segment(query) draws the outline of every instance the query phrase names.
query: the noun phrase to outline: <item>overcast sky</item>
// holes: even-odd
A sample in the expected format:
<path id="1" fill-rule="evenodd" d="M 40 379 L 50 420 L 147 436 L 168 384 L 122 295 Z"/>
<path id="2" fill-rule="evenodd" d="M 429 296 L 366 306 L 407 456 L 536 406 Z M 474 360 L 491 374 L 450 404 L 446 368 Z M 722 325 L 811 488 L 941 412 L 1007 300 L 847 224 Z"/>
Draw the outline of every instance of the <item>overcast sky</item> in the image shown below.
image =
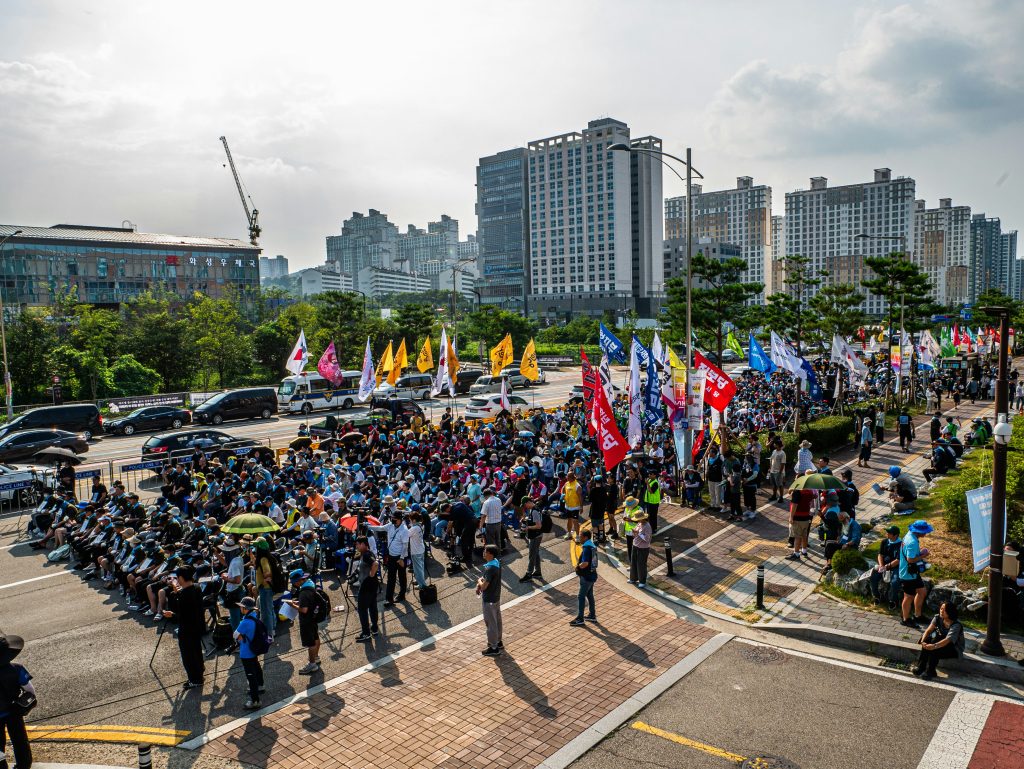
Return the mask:
<path id="1" fill-rule="evenodd" d="M 1002 219 L 1004 229 L 1023 227 L 1024 159 L 1020 141 L 1024 110 L 1024 3 L 1007 0 L 924 2 L 630 1 L 270 3 L 6 0 L 0 11 L 0 222 L 23 225 L 136 223 L 140 231 L 246 238 L 245 220 L 217 137 L 226 133 L 245 183 L 261 213 L 265 255 L 284 253 L 295 268 L 324 262 L 324 236 L 336 233 L 351 212 L 378 208 L 401 228 L 450 214 L 460 220 L 462 234 L 475 231 L 475 167 L 478 157 L 585 126 L 589 119 L 609 115 L 629 123 L 634 136 L 659 135 L 670 153 L 693 146 L 695 166 L 707 177 L 705 189 L 729 188 L 743 174 L 773 186 L 775 214 L 783 214 L 785 194 L 821 174 L 833 184 L 867 181 L 877 166 L 917 179 L 917 195 L 934 207 L 941 196 Z M 681 194 L 681 185 L 666 177 L 666 194 Z"/>

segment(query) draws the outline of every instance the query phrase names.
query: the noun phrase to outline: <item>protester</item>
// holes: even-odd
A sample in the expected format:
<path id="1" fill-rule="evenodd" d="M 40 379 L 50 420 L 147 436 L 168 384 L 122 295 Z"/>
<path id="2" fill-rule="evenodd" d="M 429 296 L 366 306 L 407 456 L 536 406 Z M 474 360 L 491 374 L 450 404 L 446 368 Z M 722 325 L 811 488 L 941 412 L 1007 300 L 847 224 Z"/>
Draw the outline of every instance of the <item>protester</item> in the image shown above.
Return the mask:
<path id="1" fill-rule="evenodd" d="M 501 594 L 502 566 L 499 560 L 499 548 L 495 545 L 489 544 L 484 547 L 484 555 L 487 560 L 484 564 L 482 576 L 477 581 L 476 592 L 481 598 L 483 615 L 487 637 L 487 646 L 481 653 L 485 656 L 499 656 L 504 648 L 502 633 L 502 623 L 500 602 Z"/>
<path id="2" fill-rule="evenodd" d="M 540 549 L 543 537 L 543 528 L 544 514 L 537 506 L 532 498 L 526 497 L 522 498 L 523 519 L 521 527 L 526 534 L 528 545 L 528 560 L 526 573 L 520 578 L 520 582 L 526 582 L 535 579 L 542 582 Z"/>
<path id="3" fill-rule="evenodd" d="M 590 531 L 581 531 L 580 536 L 581 550 L 576 570 L 579 582 L 578 603 L 578 614 L 569 624 L 573 626 L 583 626 L 586 621 L 597 622 L 594 589 L 597 578 L 597 549 L 591 538 Z M 589 613 L 584 615 L 585 604 L 589 609 Z"/>
<path id="4" fill-rule="evenodd" d="M 886 601 L 890 608 L 896 608 L 901 595 L 901 586 L 898 573 L 902 542 L 899 536 L 900 530 L 898 526 L 892 525 L 885 529 L 886 538 L 881 542 L 876 564 L 872 570 L 870 578 L 870 589 L 876 606 Z M 886 596 L 884 598 L 879 587 L 882 582 L 888 585 Z"/>
<path id="5" fill-rule="evenodd" d="M 257 642 L 259 632 L 266 632 L 265 624 L 256 622 L 256 612 L 257 602 L 252 598 L 246 595 L 239 603 L 242 618 L 234 632 L 234 636 L 239 645 L 239 657 L 248 682 L 249 690 L 249 696 L 243 707 L 248 710 L 253 710 L 261 707 L 260 694 L 264 689 L 264 680 L 262 667 L 259 660 L 259 653 L 254 647 Z"/>
<path id="6" fill-rule="evenodd" d="M 300 569 L 295 569 L 290 573 L 289 578 L 293 593 L 297 598 L 288 599 L 288 603 L 299 612 L 299 619 L 300 643 L 307 650 L 308 662 L 304 667 L 299 669 L 299 674 L 310 675 L 320 670 L 321 665 L 319 657 L 320 643 L 318 621 L 315 615 L 316 605 L 319 599 L 316 593 L 315 585 L 305 572 Z"/>
<path id="7" fill-rule="evenodd" d="M 379 588 L 378 567 L 377 560 L 370 551 L 369 542 L 367 536 L 358 536 L 354 542 L 357 556 L 355 580 L 352 588 L 356 594 L 357 608 L 361 629 L 361 633 L 356 638 L 356 642 L 365 642 L 378 635 L 378 618 L 377 597 Z"/>
<path id="8" fill-rule="evenodd" d="M 633 546 L 630 559 L 629 578 L 629 584 L 635 584 L 641 589 L 646 589 L 648 570 L 648 560 L 653 536 L 653 532 L 646 512 L 637 512 L 631 517 L 635 527 L 633 533 Z"/>
<path id="9" fill-rule="evenodd" d="M 36 692 L 31 682 L 32 677 L 24 666 L 12 662 L 24 648 L 24 639 L 16 635 L 0 635 L 0 756 L 4 755 L 8 738 L 13 748 L 15 769 L 29 768 L 32 763 L 32 752 L 24 721 L 25 714 L 16 702 L 23 690 L 36 697 Z"/>
<path id="10" fill-rule="evenodd" d="M 205 670 L 202 641 L 202 636 L 206 632 L 202 593 L 195 584 L 195 572 L 190 566 L 183 566 L 174 572 L 173 592 L 168 602 L 169 608 L 164 610 L 164 617 L 175 620 L 178 627 L 178 641 L 181 658 L 187 677 L 183 690 L 187 691 L 194 688 L 202 687 Z"/>
<path id="11" fill-rule="evenodd" d="M 927 568 L 925 560 L 929 552 L 927 548 L 920 548 L 920 537 L 928 535 L 933 531 L 933 527 L 924 520 L 917 520 L 911 524 L 903 540 L 899 556 L 899 577 L 902 584 L 903 595 L 902 604 L 902 625 L 919 629 L 919 619 L 922 615 L 927 591 L 920 574 Z"/>
<path id="12" fill-rule="evenodd" d="M 935 679 L 939 661 L 943 659 L 956 659 L 962 657 L 965 649 L 964 629 L 959 620 L 959 613 L 952 601 L 944 601 L 940 604 L 939 612 L 924 631 L 920 640 L 921 649 L 916 666 L 912 670 L 913 674 L 925 680 Z"/>

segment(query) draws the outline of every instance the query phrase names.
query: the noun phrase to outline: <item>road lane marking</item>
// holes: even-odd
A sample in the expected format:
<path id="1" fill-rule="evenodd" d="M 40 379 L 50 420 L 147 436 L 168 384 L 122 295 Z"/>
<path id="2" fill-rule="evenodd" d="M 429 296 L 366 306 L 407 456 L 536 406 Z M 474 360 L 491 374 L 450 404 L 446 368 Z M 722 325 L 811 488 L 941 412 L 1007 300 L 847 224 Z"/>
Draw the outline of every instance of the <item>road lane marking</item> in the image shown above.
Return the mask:
<path id="1" fill-rule="evenodd" d="M 88 730 L 122 732 L 134 732 L 176 736 L 188 736 L 192 731 L 156 727 L 124 725 L 89 724 L 81 725 L 52 724 L 35 724 L 26 726 L 27 731 L 43 733 L 62 731 L 77 731 Z"/>
<path id="2" fill-rule="evenodd" d="M 70 572 L 62 570 L 40 576 L 27 579 L 4 585 L 0 585 L 0 590 L 11 588 L 61 575 L 69 574 Z"/>
<path id="3" fill-rule="evenodd" d="M 144 743 L 172 747 L 181 743 L 191 732 L 187 731 L 142 727 L 94 725 L 50 725 L 42 726 L 32 725 L 25 728 L 31 741 L 55 741 L 62 740 L 97 742 L 130 743 Z"/>
<path id="4" fill-rule="evenodd" d="M 745 761 L 747 757 L 727 751 L 723 749 L 687 738 L 680 735 L 657 728 L 641 721 L 631 723 L 631 728 L 671 741 L 677 744 L 737 763 Z"/>

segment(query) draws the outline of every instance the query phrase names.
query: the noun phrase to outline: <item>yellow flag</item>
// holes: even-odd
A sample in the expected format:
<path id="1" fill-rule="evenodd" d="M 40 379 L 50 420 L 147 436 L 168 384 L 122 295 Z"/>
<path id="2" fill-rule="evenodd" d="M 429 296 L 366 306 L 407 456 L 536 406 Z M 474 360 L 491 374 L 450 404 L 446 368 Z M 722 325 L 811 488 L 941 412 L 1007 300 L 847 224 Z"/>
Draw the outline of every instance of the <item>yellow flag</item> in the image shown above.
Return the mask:
<path id="1" fill-rule="evenodd" d="M 879 343 L 883 343 L 885 341 L 886 333 L 885 329 L 883 328 L 878 334 L 876 338 Z"/>
<path id="2" fill-rule="evenodd" d="M 379 387 L 384 378 L 384 375 L 390 371 L 393 363 L 392 348 L 390 340 L 388 346 L 380 358 L 375 373 L 377 387 Z"/>
<path id="3" fill-rule="evenodd" d="M 447 361 L 447 370 L 449 378 L 454 382 L 458 373 L 460 364 L 454 348 L 450 339 L 447 339 L 447 349 L 446 353 Z"/>
<path id="4" fill-rule="evenodd" d="M 526 347 L 523 354 L 520 367 L 520 373 L 530 381 L 536 381 L 539 377 L 539 369 L 534 340 L 531 338 Z"/>
<path id="5" fill-rule="evenodd" d="M 669 358 L 669 363 L 671 368 L 680 369 L 684 369 L 687 367 L 685 365 L 671 347 L 668 348 Z"/>
<path id="6" fill-rule="evenodd" d="M 397 351 L 395 354 L 394 363 L 394 367 L 400 370 L 402 370 L 408 367 L 408 360 L 405 341 L 403 338 Z"/>
<path id="7" fill-rule="evenodd" d="M 496 346 L 491 350 L 490 355 L 492 366 L 492 376 L 497 376 L 506 367 L 514 362 L 513 346 L 510 334 L 507 334 L 505 338 Z"/>
<path id="8" fill-rule="evenodd" d="M 433 364 L 431 342 L 429 336 L 427 336 L 419 353 L 417 360 L 417 367 L 420 373 L 424 373 L 433 368 Z"/>

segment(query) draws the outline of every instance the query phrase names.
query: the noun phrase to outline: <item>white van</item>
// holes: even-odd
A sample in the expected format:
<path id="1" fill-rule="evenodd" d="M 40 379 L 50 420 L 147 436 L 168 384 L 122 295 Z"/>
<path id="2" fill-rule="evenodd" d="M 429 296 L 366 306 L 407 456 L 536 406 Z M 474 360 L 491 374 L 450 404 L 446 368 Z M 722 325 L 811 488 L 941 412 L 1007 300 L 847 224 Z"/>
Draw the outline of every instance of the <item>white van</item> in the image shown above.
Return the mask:
<path id="1" fill-rule="evenodd" d="M 342 371 L 342 381 L 336 386 L 316 372 L 304 372 L 299 375 L 286 376 L 279 385 L 277 396 L 280 411 L 285 412 L 310 414 L 313 410 L 322 409 L 352 408 L 357 402 L 361 371 Z"/>

